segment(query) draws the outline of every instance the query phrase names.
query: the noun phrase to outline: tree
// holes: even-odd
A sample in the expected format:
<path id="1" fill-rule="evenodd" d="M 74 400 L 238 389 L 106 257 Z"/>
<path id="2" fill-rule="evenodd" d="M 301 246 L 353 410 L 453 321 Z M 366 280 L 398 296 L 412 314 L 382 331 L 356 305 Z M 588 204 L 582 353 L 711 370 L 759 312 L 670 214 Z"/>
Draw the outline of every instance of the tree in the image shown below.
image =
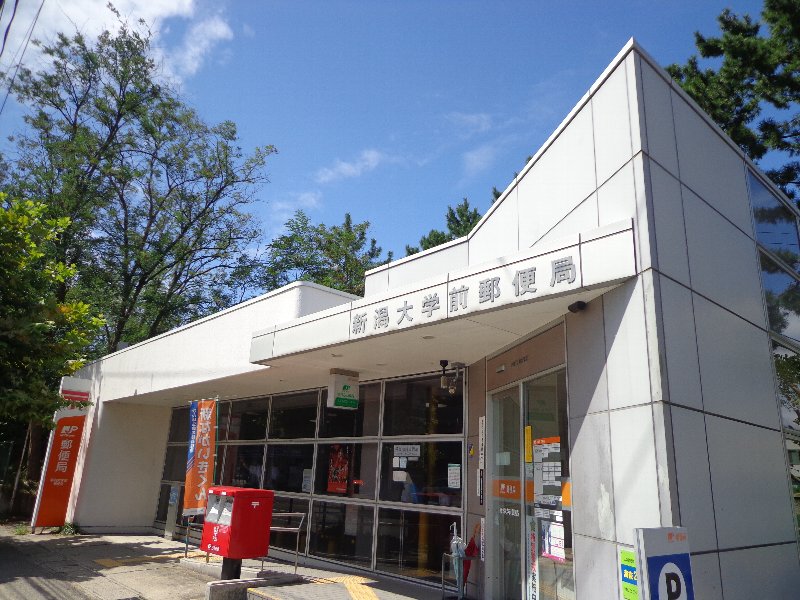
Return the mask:
<path id="1" fill-rule="evenodd" d="M 449 205 L 446 215 L 447 232 L 434 229 L 420 239 L 419 246 L 406 245 L 406 252 L 407 256 L 438 246 L 452 240 L 468 235 L 479 221 L 481 216 L 477 209 L 470 207 L 469 201 L 466 197 L 454 208 Z"/>
<path id="2" fill-rule="evenodd" d="M 73 268 L 53 259 L 46 250 L 69 225 L 67 218 L 52 219 L 46 217 L 47 207 L 42 203 L 9 199 L 0 193 L 0 279 L 4 283 L 0 288 L 0 420 L 47 423 L 62 402 L 55 390 L 61 377 L 72 373 L 84 364 L 84 350 L 102 321 L 92 315 L 89 305 L 80 301 L 59 301 L 56 296 L 57 287 L 75 273 Z"/>
<path id="3" fill-rule="evenodd" d="M 103 32 L 94 42 L 80 35 L 59 35 L 53 43 L 42 47 L 49 66 L 36 73 L 22 67 L 12 88 L 21 104 L 28 106 L 27 129 L 17 137 L 17 150 L 8 187 L 20 196 L 41 198 L 52 217 L 68 216 L 70 220 L 52 247 L 55 260 L 76 266 L 75 276 L 63 279 L 57 294 L 59 299 L 84 298 L 107 316 L 102 337 L 94 341 L 97 354 L 116 351 L 122 342 L 137 342 L 241 300 L 248 292 L 260 230 L 248 209 L 255 199 L 257 185 L 267 181 L 263 169 L 274 147 L 257 148 L 247 156 L 238 145 L 237 127 L 231 122 L 208 126 L 160 76 L 152 53 L 150 33 L 142 22 L 134 29 L 121 20 L 117 32 Z"/>
<path id="4" fill-rule="evenodd" d="M 767 171 L 768 176 L 790 197 L 796 197 L 800 183 L 800 94 L 800 3 L 796 0 L 765 0 L 761 17 L 768 30 L 762 33 L 762 25 L 748 15 L 738 16 L 726 8 L 718 18 L 721 34 L 718 38 L 695 33 L 696 46 L 701 57 L 714 60 L 717 66 L 701 68 L 697 55 L 693 56 L 683 65 L 671 64 L 667 69 L 677 82 L 755 162 L 769 155 L 784 160 L 782 165 Z"/>
<path id="5" fill-rule="evenodd" d="M 264 289 L 271 290 L 299 280 L 313 282 L 356 295 L 364 296 L 364 272 L 381 264 L 380 256 L 382 251 L 374 238 L 368 238 L 369 222 L 353 223 L 351 215 L 346 213 L 342 224 L 329 227 L 323 224 L 313 225 L 308 217 L 301 209 L 285 223 L 287 233 L 277 237 L 268 245 L 261 278 Z M 391 260 L 391 252 L 386 260 Z"/>

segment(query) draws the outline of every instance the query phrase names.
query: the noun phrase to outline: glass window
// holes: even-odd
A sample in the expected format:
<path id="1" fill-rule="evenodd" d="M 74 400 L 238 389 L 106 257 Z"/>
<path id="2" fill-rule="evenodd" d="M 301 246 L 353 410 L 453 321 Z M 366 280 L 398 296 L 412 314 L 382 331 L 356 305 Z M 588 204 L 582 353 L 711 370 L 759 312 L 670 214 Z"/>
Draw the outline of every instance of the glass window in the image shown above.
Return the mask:
<path id="1" fill-rule="evenodd" d="M 383 443 L 381 465 L 381 500 L 456 507 L 461 506 L 462 468 L 462 445 L 460 441 L 451 442 L 419 442 Z"/>
<path id="2" fill-rule="evenodd" d="M 269 428 L 269 437 L 287 439 L 314 437 L 316 428 L 318 393 L 315 389 L 314 391 L 284 396 L 273 397 L 272 404 L 272 410 Z"/>
<path id="3" fill-rule="evenodd" d="M 217 402 L 217 440 L 222 441 L 227 440 L 227 434 L 231 403 L 229 402 Z"/>
<path id="4" fill-rule="evenodd" d="M 172 409 L 170 428 L 168 442 L 187 443 L 188 445 L 190 428 L 189 417 L 189 408 L 185 406 Z"/>
<path id="5" fill-rule="evenodd" d="M 370 506 L 348 505 L 328 502 L 314 501 L 311 523 L 311 533 L 309 553 L 321 557 L 359 565 L 366 568 L 371 566 L 374 508 Z"/>
<path id="6" fill-rule="evenodd" d="M 755 223 L 756 239 L 766 248 L 780 256 L 788 265 L 793 266 L 797 271 L 800 252 L 800 246 L 798 239 L 797 221 L 794 213 L 775 196 L 752 173 L 748 172 L 750 187 L 751 200 Z"/>
<path id="7" fill-rule="evenodd" d="M 375 499 L 375 483 L 377 452 L 377 444 L 319 444 L 318 449 L 315 486 L 315 492 L 319 494 L 330 494 L 340 496 L 370 499 Z"/>
<path id="8" fill-rule="evenodd" d="M 261 398 L 259 399 L 233 402 L 231 406 L 230 424 L 228 430 L 228 440 L 265 440 L 269 405 L 269 398 Z"/>
<path id="9" fill-rule="evenodd" d="M 459 381 L 455 394 L 451 395 L 448 390 L 441 388 L 440 378 L 436 376 L 419 379 L 402 380 L 387 382 L 385 386 L 385 395 L 383 429 L 384 435 L 404 435 L 449 434 L 461 433 L 463 426 L 463 382 Z"/>
<path id="10" fill-rule="evenodd" d="M 787 272 L 774 261 L 765 255 L 761 253 L 761 275 L 767 309 L 770 328 L 774 331 L 795 339 L 800 340 L 800 282 Z"/>
<path id="11" fill-rule="evenodd" d="M 356 410 L 326 407 L 327 390 L 323 390 L 322 409 L 322 418 L 319 437 L 349 437 L 376 436 L 378 432 L 380 389 L 380 383 L 359 386 L 359 405 Z"/>
<path id="12" fill-rule="evenodd" d="M 164 467 L 162 475 L 162 480 L 171 481 L 185 481 L 188 450 L 188 445 L 179 445 L 177 446 L 168 446 L 166 452 Z"/>
<path id="13" fill-rule="evenodd" d="M 154 521 L 165 523 L 166 521 L 169 503 L 170 492 L 171 490 L 171 485 L 167 484 L 161 484 L 156 516 Z"/>
<path id="14" fill-rule="evenodd" d="M 299 553 L 305 554 L 306 541 L 308 524 L 308 517 L 309 501 L 304 498 L 280 497 L 275 495 L 273 507 L 273 513 L 303 513 L 306 515 L 300 535 L 299 544 Z M 297 534 L 293 532 L 270 532 L 270 547 L 280 548 L 289 551 L 294 552 L 297 539 Z M 273 524 L 277 526 L 286 525 L 284 526 L 295 527 L 298 522 L 298 518 L 292 518 L 291 522 L 276 516 L 273 520 Z"/>
<path id="15" fill-rule="evenodd" d="M 311 492 L 313 456 L 314 447 L 310 444 L 296 444 L 278 445 L 272 444 L 267 446 L 267 457 L 264 482 L 264 488 L 278 491 L 291 492 Z"/>
<path id="16" fill-rule="evenodd" d="M 263 444 L 257 445 L 227 445 L 221 479 L 221 485 L 230 485 L 238 487 L 261 488 L 261 483 L 264 448 Z"/>
<path id="17" fill-rule="evenodd" d="M 442 553 L 449 552 L 450 528 L 455 521 L 459 532 L 462 532 L 460 515 L 434 514 L 393 509 L 379 509 L 379 514 L 376 559 L 376 569 L 402 575 L 439 582 L 441 575 L 441 565 Z"/>

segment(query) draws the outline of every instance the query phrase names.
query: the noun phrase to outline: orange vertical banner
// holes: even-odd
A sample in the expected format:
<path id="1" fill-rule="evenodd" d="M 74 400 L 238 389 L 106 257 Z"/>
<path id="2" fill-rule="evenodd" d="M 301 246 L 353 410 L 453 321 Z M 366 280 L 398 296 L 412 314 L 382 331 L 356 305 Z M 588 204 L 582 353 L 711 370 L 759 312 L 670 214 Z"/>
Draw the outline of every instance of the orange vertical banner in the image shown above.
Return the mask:
<path id="1" fill-rule="evenodd" d="M 51 438 L 45 470 L 37 503 L 31 523 L 31 527 L 62 527 L 65 523 L 67 507 L 70 496 L 86 415 L 64 417 L 58 420 Z"/>
<path id="2" fill-rule="evenodd" d="M 201 515 L 205 513 L 207 493 L 208 488 L 212 485 L 215 466 L 216 436 L 216 407 L 217 403 L 214 398 L 192 402 L 190 408 L 190 432 L 185 484 L 183 508 L 183 516 Z"/>

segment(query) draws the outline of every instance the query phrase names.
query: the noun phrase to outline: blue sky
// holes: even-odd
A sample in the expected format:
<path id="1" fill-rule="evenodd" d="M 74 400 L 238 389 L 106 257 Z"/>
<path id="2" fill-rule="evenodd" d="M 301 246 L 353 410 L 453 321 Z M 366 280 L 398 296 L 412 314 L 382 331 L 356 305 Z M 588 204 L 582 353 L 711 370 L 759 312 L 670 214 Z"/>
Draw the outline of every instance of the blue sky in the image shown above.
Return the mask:
<path id="1" fill-rule="evenodd" d="M 483 213 L 490 204 L 493 185 L 502 190 L 552 132 L 630 37 L 634 37 L 663 65 L 684 60 L 694 51 L 693 32 L 716 33 L 716 17 L 726 5 L 738 12 L 760 13 L 761 2 L 701 0 L 603 2 L 477 1 L 342 1 L 124 0 L 116 3 L 123 15 L 142 16 L 154 24 L 166 71 L 181 84 L 186 99 L 211 123 L 229 119 L 238 123 L 243 148 L 273 143 L 280 151 L 268 164 L 270 182 L 259 191 L 258 213 L 268 236 L 276 235 L 295 209 L 303 208 L 315 222 L 340 223 L 346 211 L 357 221 L 368 220 L 379 245 L 401 258 L 406 244 L 413 244 L 433 227 L 443 229 L 445 209 L 466 197 Z M 106 19 L 103 0 L 48 0 L 34 36 L 44 37 L 74 22 L 88 33 L 99 30 Z M 21 0 L 14 35 L 30 24 L 39 0 Z M 19 107 L 10 107 L 0 118 L 0 128 L 4 134 L 18 126 Z M 8 45 L 15 50 L 22 37 L 12 37 Z M 26 60 L 38 60 L 32 50 Z"/>

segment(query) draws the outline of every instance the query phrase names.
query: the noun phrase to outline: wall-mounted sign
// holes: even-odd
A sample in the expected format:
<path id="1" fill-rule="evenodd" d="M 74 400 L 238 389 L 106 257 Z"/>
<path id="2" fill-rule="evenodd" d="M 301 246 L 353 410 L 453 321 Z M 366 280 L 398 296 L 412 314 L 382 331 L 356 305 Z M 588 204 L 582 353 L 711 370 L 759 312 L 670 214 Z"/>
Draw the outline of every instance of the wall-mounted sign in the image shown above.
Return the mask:
<path id="1" fill-rule="evenodd" d="M 619 551 L 620 586 L 621 600 L 639 600 L 638 587 L 638 580 L 635 556 L 634 552 L 630 550 L 621 548 Z"/>
<path id="2" fill-rule="evenodd" d="M 327 406 L 331 408 L 348 409 L 353 410 L 358 408 L 359 402 L 359 390 L 358 373 L 342 371 L 332 369 L 330 373 L 327 400 Z"/>
<path id="3" fill-rule="evenodd" d="M 448 464 L 448 488 L 455 489 L 461 489 L 461 464 Z"/>
<path id="4" fill-rule="evenodd" d="M 636 561 L 638 566 L 639 596 L 641 600 L 694 600 L 693 583 L 687 529 L 679 527 L 636 529 Z"/>
<path id="5" fill-rule="evenodd" d="M 90 401 L 91 380 L 67 376 L 63 376 L 61 380 L 59 394 L 67 401 L 73 403 L 85 403 Z"/>

